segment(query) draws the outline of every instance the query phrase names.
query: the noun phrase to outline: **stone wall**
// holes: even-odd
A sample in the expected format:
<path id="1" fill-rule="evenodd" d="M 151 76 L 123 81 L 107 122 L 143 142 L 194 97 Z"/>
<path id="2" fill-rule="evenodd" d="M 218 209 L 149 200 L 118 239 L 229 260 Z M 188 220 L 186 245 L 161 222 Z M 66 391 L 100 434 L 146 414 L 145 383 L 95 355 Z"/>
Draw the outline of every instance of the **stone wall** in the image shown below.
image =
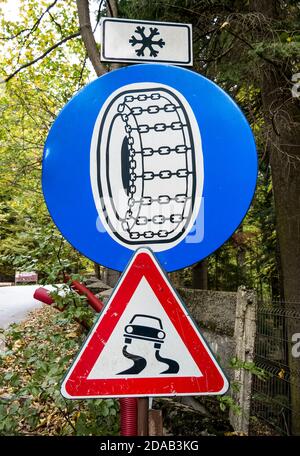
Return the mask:
<path id="1" fill-rule="evenodd" d="M 201 332 L 224 371 L 230 382 L 234 382 L 239 385 L 239 391 L 233 393 L 230 389 L 227 394 L 231 394 L 241 411 L 240 415 L 230 413 L 230 421 L 235 430 L 248 435 L 251 395 L 252 375 L 250 371 L 242 367 L 234 369 L 230 366 L 230 361 L 234 358 L 238 359 L 240 364 L 252 362 L 254 358 L 254 346 L 256 330 L 256 294 L 241 286 L 237 292 L 221 292 L 205 290 L 196 290 L 178 287 L 177 291 L 195 322 L 200 328 Z M 103 301 L 107 302 L 112 289 L 109 289 L 99 295 Z"/>
<path id="2" fill-rule="evenodd" d="M 234 374 L 233 370 L 228 367 L 230 360 L 235 354 L 235 344 L 234 335 L 237 293 L 231 292 L 219 292 L 204 290 L 196 290 L 180 288 L 178 291 L 190 313 L 196 322 L 209 345 L 230 380 L 233 379 Z"/>
<path id="3" fill-rule="evenodd" d="M 204 290 L 196 290 L 180 288 L 178 291 L 190 313 L 198 325 L 229 380 L 239 385 L 239 391 L 230 393 L 242 411 L 239 415 L 230 413 L 230 421 L 236 431 L 248 434 L 250 409 L 252 376 L 251 372 L 243 367 L 236 369 L 230 368 L 230 361 L 235 357 L 240 364 L 254 362 L 254 348 L 256 329 L 256 294 L 240 286 L 238 292 L 219 292 Z"/>

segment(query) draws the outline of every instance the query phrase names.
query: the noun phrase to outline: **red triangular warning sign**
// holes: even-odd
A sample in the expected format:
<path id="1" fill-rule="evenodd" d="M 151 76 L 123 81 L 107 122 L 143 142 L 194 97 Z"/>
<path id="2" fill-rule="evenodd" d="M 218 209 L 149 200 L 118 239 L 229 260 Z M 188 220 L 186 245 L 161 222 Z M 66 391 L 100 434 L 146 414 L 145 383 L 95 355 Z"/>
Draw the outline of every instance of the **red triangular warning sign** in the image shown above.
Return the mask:
<path id="1" fill-rule="evenodd" d="M 135 253 L 115 289 L 111 297 L 66 376 L 61 389 L 63 396 L 67 398 L 83 398 L 145 396 L 159 396 L 224 394 L 229 386 L 226 378 L 192 319 L 150 250 L 142 248 Z"/>

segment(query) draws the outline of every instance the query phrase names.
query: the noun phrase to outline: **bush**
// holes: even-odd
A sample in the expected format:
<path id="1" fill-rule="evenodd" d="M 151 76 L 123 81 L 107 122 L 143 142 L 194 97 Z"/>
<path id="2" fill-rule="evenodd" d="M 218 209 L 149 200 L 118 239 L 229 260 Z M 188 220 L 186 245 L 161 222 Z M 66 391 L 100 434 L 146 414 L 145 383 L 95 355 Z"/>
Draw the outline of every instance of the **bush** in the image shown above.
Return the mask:
<path id="1" fill-rule="evenodd" d="M 60 392 L 60 385 L 67 370 L 84 340 L 86 335 L 83 329 L 79 324 L 70 322 L 71 315 L 75 312 L 70 310 L 72 306 L 68 306 L 68 310 L 61 313 L 50 307 L 45 307 L 33 313 L 30 319 L 18 325 L 12 325 L 8 330 L 4 331 L 6 350 L 1 354 L 0 363 L 0 435 L 117 435 L 119 430 L 119 402 L 111 399 L 97 400 L 73 401 L 64 399 Z M 81 298 L 73 296 L 71 300 L 76 311 L 76 316 L 80 318 L 80 308 L 86 320 L 86 305 Z"/>

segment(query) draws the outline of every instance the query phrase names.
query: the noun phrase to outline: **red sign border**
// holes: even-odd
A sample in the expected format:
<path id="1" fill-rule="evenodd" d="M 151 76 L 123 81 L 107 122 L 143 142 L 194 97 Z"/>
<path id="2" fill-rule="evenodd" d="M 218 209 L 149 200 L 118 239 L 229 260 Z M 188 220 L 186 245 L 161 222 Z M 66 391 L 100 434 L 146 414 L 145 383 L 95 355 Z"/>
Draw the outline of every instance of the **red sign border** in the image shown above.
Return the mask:
<path id="1" fill-rule="evenodd" d="M 173 289 L 167 277 L 160 267 L 150 249 L 142 248 L 136 251 L 122 276 L 109 301 L 95 324 L 81 350 L 75 359 L 63 382 L 61 390 L 63 396 L 70 399 L 87 398 L 116 397 L 170 396 L 183 395 L 203 395 L 224 394 L 229 386 L 227 379 L 214 357 L 203 337 L 197 328 L 180 298 Z M 187 377 L 171 376 L 139 378 L 134 377 L 107 379 L 87 379 L 89 374 L 111 335 L 140 281 L 144 277 L 145 277 L 186 346 L 203 375 L 199 377 Z"/>

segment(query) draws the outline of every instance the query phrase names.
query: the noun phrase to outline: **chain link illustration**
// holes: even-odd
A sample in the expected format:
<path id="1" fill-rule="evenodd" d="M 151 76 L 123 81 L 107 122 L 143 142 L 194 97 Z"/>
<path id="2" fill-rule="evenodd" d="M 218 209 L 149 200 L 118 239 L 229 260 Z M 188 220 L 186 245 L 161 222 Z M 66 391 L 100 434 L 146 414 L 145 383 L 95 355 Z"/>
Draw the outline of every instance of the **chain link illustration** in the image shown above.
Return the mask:
<path id="1" fill-rule="evenodd" d="M 110 135 L 123 134 L 122 147 L 126 149 L 126 153 L 123 157 L 122 169 L 128 170 L 122 174 L 124 189 L 127 195 L 127 207 L 116 210 L 115 218 L 123 230 L 122 241 L 141 243 L 169 242 L 180 235 L 184 234 L 185 228 L 191 217 L 193 209 L 195 194 L 195 154 L 193 137 L 187 113 L 179 98 L 168 90 L 159 87 L 155 89 L 134 90 L 130 93 L 119 94 L 113 104 L 116 113 L 114 119 L 119 119 L 117 126 Z M 121 231 L 112 226 L 115 231 Z M 108 216 L 108 223 L 112 223 Z M 160 188 L 165 190 L 159 193 Z M 119 131 L 122 127 L 123 133 Z"/>

